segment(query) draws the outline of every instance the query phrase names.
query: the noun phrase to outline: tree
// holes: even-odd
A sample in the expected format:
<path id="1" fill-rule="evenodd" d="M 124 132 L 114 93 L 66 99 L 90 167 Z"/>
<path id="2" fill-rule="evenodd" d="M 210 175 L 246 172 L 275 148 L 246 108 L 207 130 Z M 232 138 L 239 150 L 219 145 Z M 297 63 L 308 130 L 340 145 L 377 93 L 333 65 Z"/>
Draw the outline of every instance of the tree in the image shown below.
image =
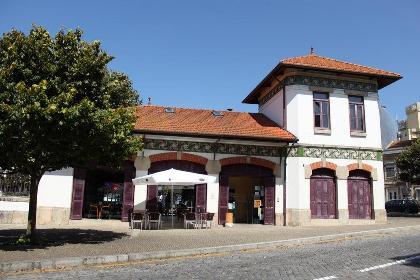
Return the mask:
<path id="1" fill-rule="evenodd" d="M 134 107 L 138 102 L 138 95 L 127 76 L 110 70 L 107 65 L 113 58 L 100 48 L 100 41 L 87 42 L 81 39 L 83 32 L 79 29 L 65 31 L 61 30 L 53 38 L 43 27 L 33 26 L 28 35 L 15 30 L 3 34 L 0 41 L 0 168 L 29 175 L 31 180 L 29 209 L 26 236 L 28 240 L 34 241 L 36 229 L 36 216 L 38 183 L 45 172 L 70 167 L 82 167 L 94 164 L 116 167 L 141 149 L 141 140 L 133 134 L 135 120 Z"/>
<path id="2" fill-rule="evenodd" d="M 399 178 L 403 181 L 408 183 L 410 190 L 412 196 L 413 192 L 411 189 L 411 184 L 416 183 L 420 181 L 420 139 L 416 139 L 411 145 L 404 149 L 400 155 L 396 159 L 396 165 L 399 170 Z"/>

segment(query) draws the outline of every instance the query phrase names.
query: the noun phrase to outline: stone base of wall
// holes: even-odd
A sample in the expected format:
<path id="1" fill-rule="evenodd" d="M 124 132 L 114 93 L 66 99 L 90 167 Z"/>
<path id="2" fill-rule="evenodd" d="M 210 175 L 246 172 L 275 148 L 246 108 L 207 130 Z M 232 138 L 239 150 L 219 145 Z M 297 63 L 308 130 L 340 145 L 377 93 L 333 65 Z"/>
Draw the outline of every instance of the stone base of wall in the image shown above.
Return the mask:
<path id="1" fill-rule="evenodd" d="M 27 222 L 27 212 L 25 211 L 1 211 L 0 214 L 0 224 L 26 224 Z"/>
<path id="2" fill-rule="evenodd" d="M 218 213 L 215 213 L 213 218 L 212 225 L 213 226 L 218 226 L 219 225 L 218 222 L 219 222 L 218 219 Z"/>
<path id="3" fill-rule="evenodd" d="M 38 207 L 37 214 L 37 224 L 42 225 L 65 225 L 69 223 L 70 212 L 69 208 L 47 207 Z"/>
<path id="4" fill-rule="evenodd" d="M 275 216 L 275 225 L 278 226 L 283 226 L 284 218 L 284 217 L 283 213 L 276 213 Z"/>
<path id="5" fill-rule="evenodd" d="M 338 209 L 338 219 L 311 219 L 311 214 L 310 210 L 302 209 L 287 209 L 287 217 L 286 215 L 287 222 L 287 226 L 302 226 L 306 225 L 319 226 L 327 226 L 350 225 L 365 225 L 383 223 L 387 223 L 387 217 L 385 209 L 374 209 L 375 219 L 350 219 L 349 214 L 347 209 Z M 281 215 L 276 213 L 276 224 L 277 222 L 277 215 Z"/>
<path id="6" fill-rule="evenodd" d="M 46 207 L 38 207 L 37 214 L 37 225 L 65 225 L 69 223 L 70 212 L 70 208 Z M 0 211 L 0 224 L 26 224 L 28 217 L 28 212 L 24 211 Z"/>
<path id="7" fill-rule="evenodd" d="M 375 222 L 378 223 L 386 223 L 387 221 L 387 217 L 386 210 L 384 209 L 375 209 L 374 212 L 375 218 Z"/>
<path id="8" fill-rule="evenodd" d="M 286 222 L 287 226 L 300 226 L 310 224 L 311 218 L 311 214 L 310 210 L 306 209 L 286 209 Z"/>

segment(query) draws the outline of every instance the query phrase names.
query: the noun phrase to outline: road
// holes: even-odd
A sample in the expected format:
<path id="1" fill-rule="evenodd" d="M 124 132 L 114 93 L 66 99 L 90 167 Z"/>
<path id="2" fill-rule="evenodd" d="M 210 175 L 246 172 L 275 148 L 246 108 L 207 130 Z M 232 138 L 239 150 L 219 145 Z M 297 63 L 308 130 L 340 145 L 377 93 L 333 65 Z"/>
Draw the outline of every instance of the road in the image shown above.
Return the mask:
<path id="1" fill-rule="evenodd" d="M 247 251 L 213 255 L 208 255 L 141 262 L 121 265 L 110 265 L 60 271 L 30 273 L 6 276 L 6 279 L 136 279 L 295 279 L 401 279 L 420 279 L 420 232 L 413 232 L 371 236 L 355 239 L 337 240 L 333 242 L 296 246 L 279 247 L 271 249 Z"/>

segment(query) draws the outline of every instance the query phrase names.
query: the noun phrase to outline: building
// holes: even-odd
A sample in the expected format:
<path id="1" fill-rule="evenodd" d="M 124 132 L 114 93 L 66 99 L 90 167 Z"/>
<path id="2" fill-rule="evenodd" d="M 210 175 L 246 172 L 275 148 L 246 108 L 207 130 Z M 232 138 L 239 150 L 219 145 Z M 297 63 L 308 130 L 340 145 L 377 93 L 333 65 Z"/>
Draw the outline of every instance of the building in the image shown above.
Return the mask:
<path id="1" fill-rule="evenodd" d="M 399 139 L 391 142 L 384 150 L 383 154 L 383 158 L 385 178 L 385 191 L 386 201 L 394 199 L 400 199 L 414 197 L 412 198 L 420 199 L 420 186 L 414 184 L 410 186 L 405 182 L 400 181 L 398 178 L 398 169 L 396 166 L 395 161 L 399 154 L 406 148 L 412 144 L 415 139 L 419 138 L 420 133 L 420 102 L 416 102 L 406 107 L 407 120 L 400 122 Z"/>
<path id="2" fill-rule="evenodd" d="M 205 211 L 215 213 L 215 223 L 224 224 L 226 212 L 234 212 L 235 223 L 261 223 L 271 225 L 330 225 L 383 222 L 387 220 L 384 208 L 384 186 L 378 92 L 382 88 L 402 78 L 399 74 L 311 54 L 282 60 L 245 98 L 242 102 L 258 106 L 258 113 L 165 107 L 148 105 L 137 107 L 136 112 L 138 118 L 134 131 L 144 139 L 144 150 L 125 163 L 125 170 L 117 171 L 94 168 L 86 170 L 72 169 L 61 170 L 45 175 L 40 182 L 38 204 L 39 223 L 64 223 L 71 219 L 95 216 L 101 204 L 111 204 L 112 215 L 126 222 L 131 211 L 148 209 L 160 212 L 164 215 L 176 215 L 179 207 L 192 211 Z M 132 186 L 132 178 L 163 170 L 172 168 L 212 175 L 218 178 L 218 183 L 188 187 L 178 187 L 172 192 L 161 186 Z M 176 210 L 173 205 L 168 206 L 168 195 L 174 198 Z"/>

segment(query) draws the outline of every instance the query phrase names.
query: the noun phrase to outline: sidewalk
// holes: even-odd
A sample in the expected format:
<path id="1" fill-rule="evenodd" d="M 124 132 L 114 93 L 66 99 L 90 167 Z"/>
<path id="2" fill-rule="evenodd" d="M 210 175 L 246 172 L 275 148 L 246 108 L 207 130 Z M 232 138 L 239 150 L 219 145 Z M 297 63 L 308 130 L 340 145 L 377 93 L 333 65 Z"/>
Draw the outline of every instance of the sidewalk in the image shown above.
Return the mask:
<path id="1" fill-rule="evenodd" d="M 131 237 L 131 230 L 127 229 L 127 223 L 122 223 L 118 221 L 82 221 L 58 228 L 39 228 L 40 237 L 46 242 L 42 246 L 32 247 L 17 246 L 13 243 L 18 235 L 24 232 L 24 226 L 16 227 L 0 225 L 0 263 L 47 260 L 63 258 L 111 255 L 125 255 L 133 253 L 147 253 L 174 250 L 185 250 L 201 248 L 267 242 L 332 235 L 364 231 L 411 226 L 415 226 L 420 230 L 420 218 L 390 217 L 387 224 L 369 225 L 291 227 L 252 225 L 236 225 L 232 228 L 219 227 L 207 230 L 185 230 L 181 229 L 167 230 L 138 231 L 136 236 Z"/>

